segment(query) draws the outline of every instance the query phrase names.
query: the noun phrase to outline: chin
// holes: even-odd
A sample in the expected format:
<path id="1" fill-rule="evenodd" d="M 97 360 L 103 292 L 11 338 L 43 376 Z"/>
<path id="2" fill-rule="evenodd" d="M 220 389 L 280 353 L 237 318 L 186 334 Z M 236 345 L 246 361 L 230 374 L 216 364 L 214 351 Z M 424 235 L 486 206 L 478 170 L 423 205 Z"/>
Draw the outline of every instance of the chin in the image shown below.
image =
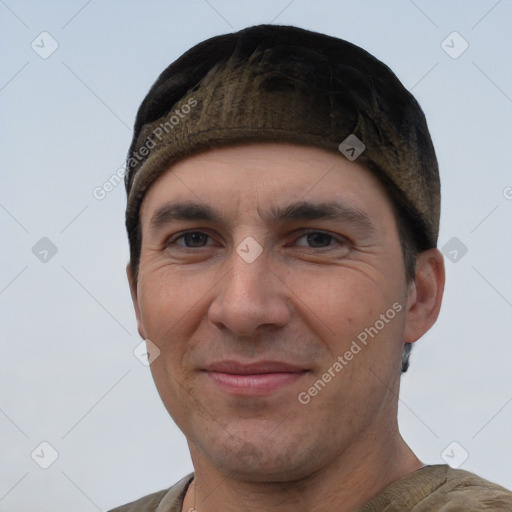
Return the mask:
<path id="1" fill-rule="evenodd" d="M 227 475 L 236 475 L 236 479 L 241 481 L 260 482 L 264 483 L 297 481 L 307 477 L 316 470 L 315 462 L 314 450 L 310 449 L 307 454 L 303 449 L 305 445 L 304 440 L 299 438 L 295 441 L 288 439 L 288 443 L 281 439 L 264 439 L 261 435 L 256 439 L 251 440 L 250 435 L 246 436 L 247 441 L 242 441 L 239 433 L 237 437 L 239 443 L 231 437 L 226 437 L 224 443 L 218 441 L 207 443 L 207 448 L 203 452 L 213 466 Z"/>

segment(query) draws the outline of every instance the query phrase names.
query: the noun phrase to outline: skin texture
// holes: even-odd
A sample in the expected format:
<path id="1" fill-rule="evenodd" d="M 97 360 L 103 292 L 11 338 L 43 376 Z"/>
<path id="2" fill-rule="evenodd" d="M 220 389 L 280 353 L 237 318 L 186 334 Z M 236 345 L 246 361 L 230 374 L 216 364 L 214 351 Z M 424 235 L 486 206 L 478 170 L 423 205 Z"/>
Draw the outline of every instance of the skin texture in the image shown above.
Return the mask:
<path id="1" fill-rule="evenodd" d="M 196 477 L 186 496 L 183 511 L 195 507 L 200 512 L 243 510 L 260 511 L 301 509 L 351 511 L 364 503 L 387 485 L 423 466 L 403 441 L 396 425 L 402 342 L 415 342 L 432 326 L 438 316 L 444 285 L 444 267 L 441 253 L 436 248 L 418 255 L 416 280 L 407 284 L 402 253 L 392 206 L 381 184 L 369 171 L 339 155 L 321 149 L 278 143 L 260 143 L 212 150 L 184 159 L 165 172 L 149 189 L 141 207 L 142 245 L 138 285 L 134 286 L 129 264 L 127 269 L 140 335 L 157 346 L 161 353 L 150 366 L 163 403 L 188 440 Z M 244 394 L 221 388 L 205 369 L 209 364 L 228 359 L 246 363 L 265 360 L 285 362 L 303 370 L 292 381 L 270 392 Z M 338 219 L 302 219 L 265 223 L 267 210 L 301 201 L 314 202 L 338 201 L 351 208 L 352 214 Z M 151 230 L 150 220 L 155 212 L 169 201 L 202 202 L 217 210 L 223 220 L 173 220 Z M 306 392 L 347 352 L 358 336 L 394 307 L 399 310 L 351 358 L 307 404 L 298 401 L 299 393 Z M 262 248 L 261 254 L 249 264 L 236 249 L 251 236 Z M 354 210 L 365 216 L 367 222 L 355 220 Z M 186 230 L 204 234 L 182 236 Z"/>

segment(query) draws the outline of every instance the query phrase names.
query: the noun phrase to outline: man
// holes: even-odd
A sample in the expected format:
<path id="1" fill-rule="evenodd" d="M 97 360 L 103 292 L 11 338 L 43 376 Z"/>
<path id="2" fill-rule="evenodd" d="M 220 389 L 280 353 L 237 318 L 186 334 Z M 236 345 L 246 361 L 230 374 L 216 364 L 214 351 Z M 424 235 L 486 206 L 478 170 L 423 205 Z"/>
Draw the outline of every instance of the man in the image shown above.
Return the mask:
<path id="1" fill-rule="evenodd" d="M 139 108 L 128 159 L 126 220 L 131 255 L 127 271 L 140 334 L 147 342 L 152 374 L 165 407 L 187 438 L 195 471 L 170 488 L 114 510 L 118 512 L 235 511 L 448 511 L 512 510 L 512 492 L 472 474 L 443 465 L 425 466 L 402 440 L 396 423 L 400 373 L 407 370 L 411 345 L 433 326 L 439 313 L 445 280 L 443 258 L 436 247 L 440 212 L 440 187 L 436 158 L 422 109 L 389 69 L 359 47 L 341 40 L 294 27 L 263 25 L 207 40 L 191 49 L 162 73 Z"/>

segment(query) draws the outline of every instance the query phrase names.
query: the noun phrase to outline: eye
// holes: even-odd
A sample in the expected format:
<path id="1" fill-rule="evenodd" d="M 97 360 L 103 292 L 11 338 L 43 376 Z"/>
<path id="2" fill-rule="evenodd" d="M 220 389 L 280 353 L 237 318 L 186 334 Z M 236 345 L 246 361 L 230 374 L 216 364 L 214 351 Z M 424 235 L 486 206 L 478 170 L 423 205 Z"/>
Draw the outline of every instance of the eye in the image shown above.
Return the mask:
<path id="1" fill-rule="evenodd" d="M 304 233 L 296 240 L 295 245 L 314 249 L 329 248 L 334 248 L 334 245 L 343 246 L 348 242 L 342 237 L 336 237 L 326 232 L 320 231 L 309 231 Z M 166 242 L 166 247 L 172 246 L 176 246 L 187 249 L 200 248 L 208 246 L 208 240 L 212 240 L 211 236 L 204 232 L 200 231 L 190 231 L 175 235 Z"/>
<path id="2" fill-rule="evenodd" d="M 197 231 L 192 231 L 190 232 L 186 232 L 176 237 L 169 240 L 166 245 L 168 246 L 173 245 L 177 245 L 181 247 L 190 248 L 198 248 L 206 246 L 206 242 L 210 237 L 209 235 L 203 232 Z M 177 241 L 183 239 L 184 243 L 177 243 Z"/>
<path id="3" fill-rule="evenodd" d="M 332 246 L 331 242 L 334 241 L 339 244 L 343 245 L 343 240 L 335 238 L 334 236 L 322 231 L 311 231 L 304 234 L 299 238 L 297 240 L 297 245 L 304 246 L 305 244 L 298 243 L 298 240 L 305 239 L 308 247 L 315 248 L 319 248 L 328 247 Z"/>

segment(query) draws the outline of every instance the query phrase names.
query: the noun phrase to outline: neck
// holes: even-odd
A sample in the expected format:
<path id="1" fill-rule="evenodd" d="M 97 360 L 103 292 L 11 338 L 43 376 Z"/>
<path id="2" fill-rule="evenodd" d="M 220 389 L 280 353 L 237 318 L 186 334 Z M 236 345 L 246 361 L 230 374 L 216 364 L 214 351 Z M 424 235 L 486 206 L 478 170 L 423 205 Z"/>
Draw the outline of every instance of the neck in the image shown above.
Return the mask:
<path id="1" fill-rule="evenodd" d="M 300 508 L 312 512 L 318 512 L 330 509 L 342 512 L 350 512 L 361 506 L 391 483 L 421 468 L 422 464 L 412 452 L 395 429 L 384 444 L 380 441 L 375 447 L 375 433 L 371 433 L 372 443 L 359 442 L 350 446 L 330 466 L 299 480 L 275 482 L 255 482 L 238 480 L 235 474 L 222 473 L 212 466 L 191 447 L 191 452 L 194 463 L 195 477 L 187 492 L 182 510 L 186 512 L 191 509 L 201 512 L 229 512 L 249 509 L 255 512 L 295 512 L 299 502 Z"/>

